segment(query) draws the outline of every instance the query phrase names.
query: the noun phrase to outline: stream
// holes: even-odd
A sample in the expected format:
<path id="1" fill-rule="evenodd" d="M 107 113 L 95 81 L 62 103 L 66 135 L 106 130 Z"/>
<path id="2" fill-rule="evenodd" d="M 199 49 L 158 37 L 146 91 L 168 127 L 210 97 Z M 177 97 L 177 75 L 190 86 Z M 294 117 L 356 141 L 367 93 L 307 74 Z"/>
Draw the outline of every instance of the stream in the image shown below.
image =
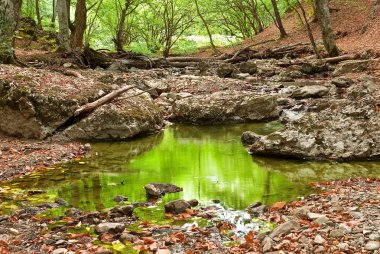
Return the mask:
<path id="1" fill-rule="evenodd" d="M 282 127 L 277 122 L 270 123 L 212 126 L 197 126 L 175 125 L 169 126 L 163 133 L 130 141 L 114 143 L 93 143 L 92 148 L 97 155 L 84 159 L 42 170 L 15 180 L 0 184 L 0 196 L 3 200 L 0 209 L 4 213 L 8 210 L 25 205 L 26 199 L 17 194 L 17 190 L 43 190 L 48 193 L 28 199 L 28 202 L 41 202 L 58 196 L 66 200 L 71 206 L 90 211 L 96 210 L 101 211 L 116 205 L 112 198 L 118 195 L 124 195 L 132 202 L 146 201 L 144 185 L 153 182 L 171 183 L 183 187 L 184 191 L 179 193 L 166 195 L 163 199 L 164 202 L 179 198 L 190 199 L 197 198 L 201 204 L 220 203 L 222 207 L 243 210 L 250 204 L 259 201 L 269 205 L 278 201 L 288 201 L 306 196 L 312 192 L 309 182 L 343 179 L 354 177 L 380 177 L 380 162 L 345 163 L 327 162 L 308 162 L 250 156 L 240 142 L 241 132 L 251 130 L 261 134 L 270 133 Z M 13 190 L 14 196 L 6 198 L 7 190 Z"/>

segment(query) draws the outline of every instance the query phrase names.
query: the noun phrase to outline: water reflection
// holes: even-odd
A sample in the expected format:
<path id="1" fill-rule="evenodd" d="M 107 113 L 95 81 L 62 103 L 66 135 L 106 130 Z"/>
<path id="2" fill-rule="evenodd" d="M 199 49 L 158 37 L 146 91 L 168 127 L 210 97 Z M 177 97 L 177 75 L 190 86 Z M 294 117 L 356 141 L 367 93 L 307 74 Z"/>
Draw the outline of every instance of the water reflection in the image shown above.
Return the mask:
<path id="1" fill-rule="evenodd" d="M 203 202 L 215 199 L 221 200 L 226 206 L 238 209 L 244 209 L 251 203 L 259 200 L 268 204 L 281 200 L 289 200 L 306 195 L 310 192 L 308 182 L 318 180 L 329 180 L 360 176 L 378 176 L 380 171 L 380 163 L 361 163 L 345 164 L 280 160 L 256 157 L 252 158 L 245 150 L 240 141 L 241 133 L 246 130 L 251 130 L 263 134 L 271 132 L 280 127 L 274 123 L 264 124 L 236 125 L 204 127 L 174 125 L 161 134 L 128 142 L 112 143 L 99 143 L 93 144 L 93 148 L 100 155 L 84 160 L 80 163 L 74 162 L 52 170 L 48 170 L 32 176 L 28 176 L 10 183 L 14 187 L 37 189 L 45 189 L 64 198 L 73 206 L 89 210 L 101 210 L 115 205 L 113 198 L 118 195 L 123 195 L 129 197 L 130 201 L 142 201 L 146 199 L 143 185 L 152 182 L 163 182 L 175 184 L 184 188 L 185 192 L 169 195 L 164 199 L 184 198 L 189 199 L 196 198 Z"/>

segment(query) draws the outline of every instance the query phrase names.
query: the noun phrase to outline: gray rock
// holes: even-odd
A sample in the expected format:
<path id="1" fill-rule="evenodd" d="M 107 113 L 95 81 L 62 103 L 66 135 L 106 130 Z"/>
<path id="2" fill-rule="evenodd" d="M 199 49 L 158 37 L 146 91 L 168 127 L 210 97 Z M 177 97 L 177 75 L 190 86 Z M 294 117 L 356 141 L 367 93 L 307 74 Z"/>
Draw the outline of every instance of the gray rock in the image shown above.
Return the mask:
<path id="1" fill-rule="evenodd" d="M 308 213 L 307 215 L 310 220 L 315 220 L 322 217 L 327 217 L 323 214 L 313 213 Z"/>
<path id="2" fill-rule="evenodd" d="M 376 241 L 380 240 L 380 235 L 378 234 L 372 233 L 374 234 L 371 234 L 367 237 L 371 240 Z"/>
<path id="3" fill-rule="evenodd" d="M 370 241 L 366 243 L 364 247 L 365 250 L 376 250 L 380 249 L 380 242 L 378 241 Z"/>
<path id="4" fill-rule="evenodd" d="M 291 213 L 292 215 L 303 219 L 309 217 L 307 216 L 310 212 L 310 208 L 306 206 L 302 207 L 299 207 L 294 209 Z"/>
<path id="5" fill-rule="evenodd" d="M 340 76 L 342 77 L 338 77 L 331 80 L 331 83 L 335 85 L 337 87 L 341 88 L 345 88 L 349 87 L 353 84 L 353 80 L 352 79 L 345 76 Z"/>
<path id="6" fill-rule="evenodd" d="M 338 65 L 333 73 L 334 78 L 335 77 L 343 75 L 347 73 L 354 72 L 361 72 L 367 69 L 369 65 L 370 60 L 347 60 L 349 61 L 344 61 L 338 64 Z"/>
<path id="7" fill-rule="evenodd" d="M 277 108 L 277 101 L 275 96 L 262 95 L 248 92 L 239 92 L 229 91 L 227 92 L 217 92 L 210 95 L 199 95 L 177 101 L 173 106 L 173 114 L 171 118 L 176 121 L 198 124 L 238 123 L 260 121 L 274 119 L 279 116 L 279 112 Z"/>
<path id="8" fill-rule="evenodd" d="M 366 160 L 370 159 L 375 160 L 380 158 L 380 147 L 373 144 L 380 144 L 380 115 L 376 111 L 375 101 L 377 101 L 376 94 L 365 92 L 365 95 L 354 99 L 324 100 L 316 101 L 312 108 L 299 119 L 291 122 L 287 122 L 284 129 L 265 136 L 255 137 L 255 142 L 251 144 L 249 152 L 253 154 L 284 156 L 302 159 L 333 159 L 341 161 L 354 160 Z M 363 86 L 354 86 L 357 88 L 350 93 L 349 96 L 358 90 L 363 91 Z"/>
<path id="9" fill-rule="evenodd" d="M 69 203 L 65 200 L 61 198 L 57 198 L 55 201 L 55 203 L 56 203 L 61 206 L 69 206 Z"/>
<path id="10" fill-rule="evenodd" d="M 273 240 L 273 238 L 278 236 L 282 234 L 288 234 L 291 230 L 296 229 L 297 229 L 301 226 L 295 221 L 291 220 L 291 221 L 286 222 L 280 225 L 272 231 L 269 235 Z"/>
<path id="11" fill-rule="evenodd" d="M 314 239 L 314 243 L 322 245 L 320 244 L 322 244 L 327 241 L 321 236 L 322 235 L 317 234 Z"/>
<path id="12" fill-rule="evenodd" d="M 315 85 L 311 86 L 306 86 L 299 88 L 292 93 L 291 97 L 297 99 L 313 98 L 317 98 L 321 97 L 325 95 L 329 92 L 329 88 L 325 86 L 318 85 Z"/>
<path id="13" fill-rule="evenodd" d="M 248 213 L 254 216 L 258 216 L 267 212 L 268 210 L 268 209 L 266 205 L 259 205 L 261 206 L 252 207 L 248 207 L 247 210 Z"/>
<path id="14" fill-rule="evenodd" d="M 243 62 L 238 65 L 239 70 L 243 73 L 247 73 L 251 75 L 255 74 L 257 71 L 257 64 L 253 61 L 246 61 L 248 62 Z"/>
<path id="15" fill-rule="evenodd" d="M 119 240 L 121 240 L 119 241 L 125 244 L 126 242 L 133 243 L 135 243 L 133 242 L 139 238 L 135 235 L 128 233 L 124 233 L 120 236 Z"/>
<path id="16" fill-rule="evenodd" d="M 163 125 L 163 120 L 160 109 L 154 104 L 152 100 L 144 96 L 139 96 L 123 100 L 124 97 L 119 97 L 117 101 L 99 107 L 91 114 L 82 120 L 66 129 L 60 134 L 56 136 L 57 139 L 62 138 L 85 140 L 124 140 L 139 135 L 150 133 L 154 133 L 161 129 Z"/>
<path id="17" fill-rule="evenodd" d="M 158 183 L 151 183 L 144 186 L 144 187 L 148 196 L 150 197 L 157 198 L 164 196 L 167 193 L 174 193 L 183 191 L 183 189 L 182 188 L 172 184 Z"/>
<path id="18" fill-rule="evenodd" d="M 114 217 L 113 218 L 117 217 L 128 216 L 132 216 L 134 208 L 134 206 L 132 205 L 127 205 L 125 206 L 117 206 L 111 209 L 110 212 L 110 217 Z"/>
<path id="19" fill-rule="evenodd" d="M 339 229 L 334 229 L 332 230 L 331 230 L 329 235 L 331 236 L 329 237 L 338 238 L 339 238 L 345 235 L 346 234 L 345 230 Z"/>
<path id="20" fill-rule="evenodd" d="M 340 243 L 336 246 L 341 250 L 348 250 L 349 248 L 349 244 L 347 243 Z"/>
<path id="21" fill-rule="evenodd" d="M 227 63 L 222 63 L 224 64 L 220 64 L 216 69 L 216 74 L 221 78 L 233 77 L 232 76 L 233 74 L 238 72 L 238 70 L 234 65 Z"/>
<path id="22" fill-rule="evenodd" d="M 300 71 L 303 73 L 310 75 L 319 73 L 323 72 L 328 71 L 328 67 L 327 64 L 322 62 L 323 61 L 316 60 L 315 61 L 311 61 L 303 64 Z"/>
<path id="23" fill-rule="evenodd" d="M 116 196 L 113 200 L 118 203 L 120 203 L 124 201 L 128 201 L 128 197 L 126 197 L 122 195 L 117 195 L 119 196 Z"/>
<path id="24" fill-rule="evenodd" d="M 262 242 L 261 244 L 263 247 L 262 246 L 262 251 L 265 253 L 271 250 L 272 248 L 273 240 L 269 237 L 265 237 Z"/>
<path id="25" fill-rule="evenodd" d="M 95 231 L 97 234 L 110 233 L 114 233 L 112 234 L 119 233 L 120 233 L 124 231 L 125 227 L 125 225 L 120 223 L 101 223 L 96 226 L 95 227 Z"/>
<path id="26" fill-rule="evenodd" d="M 314 222 L 320 225 L 323 225 L 329 222 L 329 219 L 325 216 L 321 216 L 323 217 L 320 217 L 314 220 Z"/>
<path id="27" fill-rule="evenodd" d="M 69 251 L 65 248 L 59 248 L 57 249 L 56 249 L 50 253 L 54 254 L 65 254 Z"/>
<path id="28" fill-rule="evenodd" d="M 193 202 L 195 201 L 193 200 L 189 202 L 182 199 L 178 199 L 180 200 L 175 200 L 167 203 L 164 207 L 165 207 L 165 212 L 174 214 L 178 214 L 186 212 L 186 210 L 191 208 L 192 207 L 196 204 L 197 206 L 197 202 Z"/>

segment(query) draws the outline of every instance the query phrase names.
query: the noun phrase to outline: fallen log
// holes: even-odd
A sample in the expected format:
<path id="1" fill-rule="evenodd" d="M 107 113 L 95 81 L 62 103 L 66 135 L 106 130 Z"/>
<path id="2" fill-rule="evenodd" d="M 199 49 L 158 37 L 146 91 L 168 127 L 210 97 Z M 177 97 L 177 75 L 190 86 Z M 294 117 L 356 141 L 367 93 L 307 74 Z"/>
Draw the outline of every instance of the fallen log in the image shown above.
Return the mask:
<path id="1" fill-rule="evenodd" d="M 262 42 L 256 43 L 254 43 L 249 45 L 235 52 L 235 54 L 230 58 L 225 60 L 225 62 L 226 62 L 230 63 L 235 61 L 238 56 L 243 52 L 248 50 L 252 47 L 268 43 L 269 42 L 276 41 L 273 39 L 265 41 Z"/>
<path id="2" fill-rule="evenodd" d="M 129 90 L 130 90 L 137 87 L 134 86 L 125 86 L 106 95 L 97 100 L 90 103 L 88 103 L 78 108 L 74 113 L 74 117 L 77 118 L 84 115 L 88 114 L 95 110 L 97 108 L 109 102 Z"/>

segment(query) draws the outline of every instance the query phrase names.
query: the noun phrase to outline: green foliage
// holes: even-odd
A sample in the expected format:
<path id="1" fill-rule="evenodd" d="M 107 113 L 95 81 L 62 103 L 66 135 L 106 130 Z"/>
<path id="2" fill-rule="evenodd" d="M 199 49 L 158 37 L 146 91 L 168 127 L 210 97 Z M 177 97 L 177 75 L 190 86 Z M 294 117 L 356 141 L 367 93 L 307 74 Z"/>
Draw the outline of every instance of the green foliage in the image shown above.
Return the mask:
<path id="1" fill-rule="evenodd" d="M 206 45 L 198 40 L 188 40 L 189 36 L 205 36 L 208 41 L 207 31 L 194 6 L 194 0 L 87 0 L 88 9 L 87 18 L 87 30 L 85 34 L 85 43 L 94 48 L 106 48 L 112 50 L 116 48 L 115 39 L 119 39 L 124 50 L 130 50 L 147 54 L 160 54 L 169 51 L 175 54 L 191 53 Z M 214 42 L 221 47 L 244 39 L 253 37 L 273 22 L 273 8 L 270 0 L 206 0 L 198 2 L 200 10 L 208 26 L 213 37 L 219 35 L 224 39 Z M 53 6 L 51 0 L 39 0 L 42 19 L 42 25 L 44 29 L 52 29 L 58 32 L 58 24 L 54 29 L 51 23 L 53 12 Z M 25 0 L 22 7 L 22 15 L 36 18 L 36 0 Z M 292 5 L 296 4 L 298 0 L 278 0 L 279 13 L 284 14 Z M 70 12 L 72 22 L 75 11 L 75 0 L 71 4 Z M 125 17 L 122 22 L 122 13 L 125 8 Z"/>

